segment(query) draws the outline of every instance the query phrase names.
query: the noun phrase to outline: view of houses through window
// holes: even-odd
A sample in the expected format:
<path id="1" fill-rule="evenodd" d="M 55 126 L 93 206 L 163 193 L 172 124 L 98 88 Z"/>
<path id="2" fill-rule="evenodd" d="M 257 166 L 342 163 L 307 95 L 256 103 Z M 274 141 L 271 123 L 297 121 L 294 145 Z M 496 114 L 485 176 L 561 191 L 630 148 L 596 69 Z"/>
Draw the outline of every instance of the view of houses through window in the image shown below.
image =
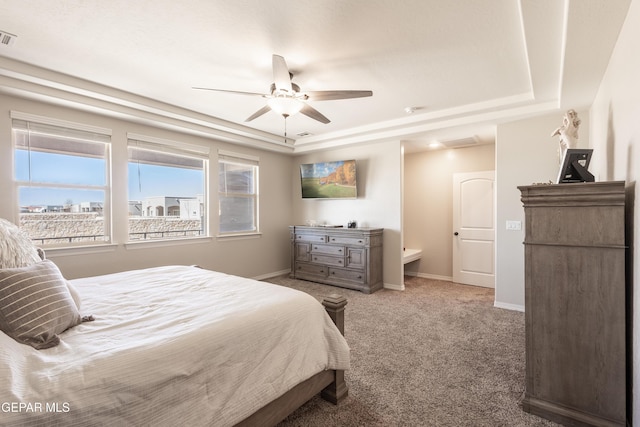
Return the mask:
<path id="1" fill-rule="evenodd" d="M 14 141 L 14 168 L 20 214 L 20 225 L 36 243 L 44 246 L 111 242 L 110 220 L 111 216 L 110 161 L 110 131 L 81 126 L 69 127 L 24 120 L 18 112 L 12 121 Z M 207 211 L 205 185 L 209 148 L 191 146 L 149 138 L 145 139 L 135 135 L 128 139 L 128 233 L 130 241 L 201 236 L 207 234 L 205 216 Z"/>
<path id="2" fill-rule="evenodd" d="M 94 128 L 82 129 L 29 121 L 17 116 L 12 121 L 15 148 L 14 155 L 14 166 L 20 213 L 20 226 L 40 245 L 64 244 L 83 242 L 109 242 L 111 234 L 109 228 L 110 209 L 109 166 L 110 131 Z"/>
<path id="3" fill-rule="evenodd" d="M 143 139 L 139 136 L 129 137 L 128 147 L 129 155 L 128 171 L 129 241 L 201 236 L 207 234 L 205 217 L 206 211 L 205 186 L 206 178 L 206 164 L 208 157 L 208 149 L 149 138 Z"/>

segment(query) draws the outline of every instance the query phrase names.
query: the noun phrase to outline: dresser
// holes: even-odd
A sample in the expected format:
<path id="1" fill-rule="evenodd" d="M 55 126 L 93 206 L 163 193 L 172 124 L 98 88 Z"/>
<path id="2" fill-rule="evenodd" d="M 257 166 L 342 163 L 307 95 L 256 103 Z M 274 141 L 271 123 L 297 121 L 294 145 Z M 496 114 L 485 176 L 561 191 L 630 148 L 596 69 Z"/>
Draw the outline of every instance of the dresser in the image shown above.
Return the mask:
<path id="1" fill-rule="evenodd" d="M 626 328 L 628 323 L 625 276 L 626 260 L 625 231 L 625 182 L 599 182 L 595 183 L 526 186 L 520 187 L 525 213 L 525 296 L 526 374 L 525 393 L 522 404 L 524 411 L 567 425 L 625 426 L 627 406 L 627 363 Z"/>
<path id="2" fill-rule="evenodd" d="M 365 293 L 371 293 L 383 288 L 382 273 L 383 228 L 342 228 L 295 226 L 290 226 L 291 252 L 291 272 L 290 277 L 359 290 Z"/>

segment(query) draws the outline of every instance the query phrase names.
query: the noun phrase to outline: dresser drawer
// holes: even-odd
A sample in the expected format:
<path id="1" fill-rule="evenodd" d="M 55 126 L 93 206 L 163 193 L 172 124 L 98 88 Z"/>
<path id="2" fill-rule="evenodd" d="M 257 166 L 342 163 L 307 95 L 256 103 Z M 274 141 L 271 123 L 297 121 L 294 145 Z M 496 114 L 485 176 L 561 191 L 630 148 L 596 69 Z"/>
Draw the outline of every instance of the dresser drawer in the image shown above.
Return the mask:
<path id="1" fill-rule="evenodd" d="M 352 237 L 330 236 L 329 237 L 329 242 L 332 243 L 350 245 L 365 245 L 366 242 L 366 238 Z"/>
<path id="2" fill-rule="evenodd" d="M 326 235 L 318 234 L 297 234 L 296 232 L 295 236 L 295 240 L 298 241 L 303 241 L 315 243 L 326 243 L 327 241 L 327 237 Z"/>
<path id="3" fill-rule="evenodd" d="M 344 257 L 340 257 L 325 255 L 312 254 L 311 259 L 312 262 L 327 265 L 338 266 L 342 267 L 345 265 L 345 261 Z"/>
<path id="4" fill-rule="evenodd" d="M 365 283 L 365 275 L 363 271 L 357 271 L 345 269 L 333 268 L 329 268 L 329 277 L 333 279 L 339 279 L 352 281 L 360 283 Z"/>
<path id="5" fill-rule="evenodd" d="M 296 275 L 301 275 L 308 274 L 326 277 L 328 273 L 328 268 L 327 266 L 298 262 L 296 265 Z"/>
<path id="6" fill-rule="evenodd" d="M 345 248 L 341 246 L 337 246 L 317 244 L 312 244 L 312 251 L 313 253 L 334 255 L 339 256 L 343 256 L 345 253 Z"/>

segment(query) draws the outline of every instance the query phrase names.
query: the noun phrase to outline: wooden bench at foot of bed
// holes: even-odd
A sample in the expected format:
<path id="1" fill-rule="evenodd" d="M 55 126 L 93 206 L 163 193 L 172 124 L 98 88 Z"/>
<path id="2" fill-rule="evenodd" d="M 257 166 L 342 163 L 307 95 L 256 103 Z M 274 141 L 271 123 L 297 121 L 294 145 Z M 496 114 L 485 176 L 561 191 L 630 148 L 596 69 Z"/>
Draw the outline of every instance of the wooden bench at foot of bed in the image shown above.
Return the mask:
<path id="1" fill-rule="evenodd" d="M 332 403 L 337 404 L 348 395 L 348 388 L 344 379 L 344 370 L 326 370 L 318 373 L 294 387 L 283 395 L 263 407 L 241 422 L 235 427 L 262 426 L 274 426 L 319 393 L 322 398 Z M 322 300 L 323 306 L 341 333 L 344 335 L 344 311 L 347 301 L 344 297 L 336 294 L 332 294 Z"/>

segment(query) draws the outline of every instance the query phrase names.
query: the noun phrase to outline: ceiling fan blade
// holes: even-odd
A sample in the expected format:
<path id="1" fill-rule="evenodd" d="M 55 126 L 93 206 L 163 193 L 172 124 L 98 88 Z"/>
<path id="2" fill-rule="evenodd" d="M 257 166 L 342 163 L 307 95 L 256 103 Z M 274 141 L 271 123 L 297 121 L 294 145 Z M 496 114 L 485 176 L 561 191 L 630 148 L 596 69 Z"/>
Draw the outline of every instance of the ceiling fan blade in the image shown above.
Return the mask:
<path id="1" fill-rule="evenodd" d="M 257 111 L 244 121 L 247 122 L 251 121 L 257 118 L 270 111 L 271 111 L 271 107 L 268 106 L 270 105 L 266 105 Z"/>
<path id="2" fill-rule="evenodd" d="M 243 95 L 260 96 L 266 96 L 265 94 L 261 93 L 248 92 L 238 91 L 219 89 L 212 88 L 198 87 L 192 87 L 192 89 L 203 90 L 215 91 L 222 92 L 237 94 Z"/>
<path id="3" fill-rule="evenodd" d="M 274 82 L 276 90 L 283 90 L 287 92 L 292 92 L 291 80 L 291 76 L 284 58 L 281 56 L 275 54 L 272 56 L 273 74 Z"/>
<path id="4" fill-rule="evenodd" d="M 318 111 L 312 107 L 307 104 L 306 103 L 300 111 L 300 113 L 305 115 L 313 119 L 323 123 L 326 124 L 330 123 L 330 120 Z"/>
<path id="5" fill-rule="evenodd" d="M 331 91 L 315 91 L 305 92 L 309 100 L 315 101 L 334 100 L 367 97 L 372 96 L 373 92 L 369 90 L 335 90 Z"/>

